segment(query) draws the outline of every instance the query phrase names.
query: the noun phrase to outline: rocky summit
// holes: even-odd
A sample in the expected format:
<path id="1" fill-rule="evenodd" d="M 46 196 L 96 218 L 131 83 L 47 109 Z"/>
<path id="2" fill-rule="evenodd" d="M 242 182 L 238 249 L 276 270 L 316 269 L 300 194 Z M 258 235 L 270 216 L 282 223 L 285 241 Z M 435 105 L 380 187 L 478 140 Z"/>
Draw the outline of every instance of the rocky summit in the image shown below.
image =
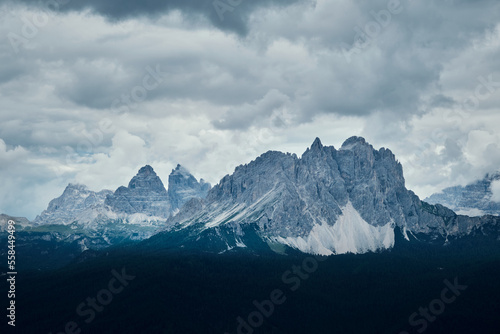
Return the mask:
<path id="1" fill-rule="evenodd" d="M 88 189 L 85 185 L 77 184 L 69 184 L 66 188 L 61 196 L 53 200 L 49 203 L 48 208 L 35 218 L 34 223 L 35 225 L 46 224 L 68 224 L 84 216 L 91 215 L 93 211 L 99 210 L 104 204 L 106 197 L 112 194 L 112 191 L 108 190 L 103 190 L 99 192 L 95 192 Z"/>
<path id="2" fill-rule="evenodd" d="M 157 175 L 151 166 L 147 165 L 140 169 L 136 176 L 134 176 L 127 187 L 120 187 L 112 194 L 107 196 L 105 203 L 108 206 L 115 212 L 121 212 L 129 214 L 140 213 L 144 213 L 151 216 L 162 217 L 168 217 L 172 211 L 167 192 L 161 180 Z"/>
<path id="3" fill-rule="evenodd" d="M 168 194 L 171 210 L 174 212 L 178 211 L 188 200 L 195 198 L 205 198 L 211 187 L 209 183 L 207 183 L 202 179 L 198 182 L 196 178 L 185 168 L 178 164 L 176 168 L 172 170 L 168 180 Z"/>

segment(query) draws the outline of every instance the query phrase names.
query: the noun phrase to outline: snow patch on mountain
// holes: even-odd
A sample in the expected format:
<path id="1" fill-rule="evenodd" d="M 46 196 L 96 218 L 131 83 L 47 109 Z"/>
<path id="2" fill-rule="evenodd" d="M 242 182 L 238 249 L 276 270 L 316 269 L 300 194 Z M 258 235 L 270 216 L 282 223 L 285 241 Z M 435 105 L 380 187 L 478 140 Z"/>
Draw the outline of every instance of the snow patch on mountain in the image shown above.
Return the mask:
<path id="1" fill-rule="evenodd" d="M 342 210 L 342 214 L 333 226 L 326 223 L 316 224 L 311 231 L 306 237 L 290 237 L 284 238 L 282 237 L 272 238 L 277 242 L 281 243 L 306 253 L 325 255 L 353 253 L 358 254 L 392 248 L 395 242 L 394 225 L 390 222 L 383 226 L 374 226 L 367 223 L 360 215 L 349 200 L 346 206 Z"/>
<path id="2" fill-rule="evenodd" d="M 246 244 L 244 244 L 242 240 L 239 238 L 237 238 L 236 241 L 236 246 L 240 248 L 247 248 Z"/>
<path id="3" fill-rule="evenodd" d="M 402 232 L 405 239 L 405 240 L 410 241 L 408 234 L 408 231 L 405 225 L 403 228 L 403 232 Z"/>

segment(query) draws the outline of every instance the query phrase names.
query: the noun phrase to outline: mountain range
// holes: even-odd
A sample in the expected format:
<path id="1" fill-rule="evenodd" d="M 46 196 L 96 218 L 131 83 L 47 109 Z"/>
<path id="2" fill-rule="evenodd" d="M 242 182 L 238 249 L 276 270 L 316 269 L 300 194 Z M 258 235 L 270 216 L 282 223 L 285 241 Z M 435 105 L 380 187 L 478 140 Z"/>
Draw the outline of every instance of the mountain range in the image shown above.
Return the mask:
<path id="1" fill-rule="evenodd" d="M 177 211 L 188 200 L 195 197 L 204 197 L 210 188 L 210 184 L 201 179 L 199 183 L 183 166 L 179 165 L 169 174 L 169 188 L 168 193 L 161 180 L 150 165 L 146 165 L 139 170 L 137 175 L 132 178 L 127 187 L 121 186 L 113 192 L 109 190 L 103 190 L 99 192 L 89 191 L 86 186 L 77 184 L 69 184 L 61 196 L 51 201 L 47 209 L 33 220 L 34 225 L 59 224 L 65 225 L 75 222 L 90 222 L 100 217 L 112 219 L 128 218 L 140 223 L 146 217 L 160 221 L 164 220 Z"/>
<path id="2" fill-rule="evenodd" d="M 169 175 L 167 188 L 151 166 L 143 166 L 127 185 L 114 190 L 91 191 L 83 185 L 71 184 L 32 223 L 28 219 L 0 215 L 0 241 L 8 244 L 6 226 L 11 219 L 17 222 L 15 236 L 16 270 L 22 273 L 16 279 L 16 305 L 22 317 L 18 328 L 24 333 L 68 332 L 71 326 L 90 333 L 332 333 L 477 333 L 499 333 L 498 279 L 500 275 L 500 217 L 493 215 L 474 217 L 458 214 L 441 204 L 423 201 L 406 187 L 402 166 L 388 148 L 376 149 L 361 137 L 350 137 L 338 148 L 323 145 L 318 138 L 301 156 L 270 150 L 225 176 L 213 187 L 192 175 L 179 164 Z M 446 303 L 444 312 L 440 305 L 444 287 L 461 289 L 454 302 Z M 110 297 L 114 280 L 128 280 L 124 292 Z M 485 185 L 475 188 L 477 198 L 493 199 L 487 193 L 495 186 Z M 0 269 L 0 276 L 6 276 L 9 270 L 6 260 Z M 97 300 L 103 308 L 80 308 Z M 77 310 L 95 313 L 95 319 L 89 323 L 86 314 Z M 9 247 L 2 247 L 0 256 L 7 259 Z M 469 205 L 475 205 L 476 195 L 469 194 Z M 425 310 L 432 312 L 434 318 L 426 318 Z M 277 292 L 283 297 L 275 304 Z M 9 290 L 4 279 L 2 289 Z"/>
<path id="3" fill-rule="evenodd" d="M 51 201 L 46 209 L 31 222 L 24 218 L 14 218 L 3 214 L 0 218 L 0 232 L 5 230 L 6 222 L 11 219 L 17 222 L 18 244 L 30 248 L 38 249 L 46 255 L 47 250 L 42 250 L 52 243 L 59 244 L 55 248 L 61 247 L 66 248 L 70 259 L 87 250 L 96 250 L 122 243 L 147 239 L 162 229 L 168 217 L 178 211 L 180 206 L 192 198 L 205 196 L 211 186 L 203 180 L 198 181 L 189 171 L 180 165 L 173 169 L 169 177 L 169 188 L 167 192 L 162 182 L 151 166 L 146 165 L 131 179 L 127 187 L 119 187 L 116 191 L 106 190 L 95 192 L 80 184 L 70 184 L 66 187 L 61 196 Z"/>
<path id="4" fill-rule="evenodd" d="M 402 166 L 391 151 L 385 148 L 376 149 L 360 137 L 350 137 L 337 149 L 332 146 L 324 146 L 318 137 L 300 157 L 294 154 L 271 151 L 265 153 L 250 163 L 237 167 L 232 175 L 227 175 L 213 188 L 201 178 L 200 182 L 183 167 L 179 165 L 169 174 L 168 191 L 151 166 L 143 166 L 125 187 L 119 187 L 116 191 L 104 190 L 95 193 L 82 185 L 69 184 L 61 196 L 51 201 L 46 209 L 30 224 L 24 220 L 20 230 L 26 233 L 26 243 L 39 240 L 78 245 L 79 252 L 91 249 L 100 249 L 125 242 L 145 240 L 144 244 L 154 247 L 196 249 L 217 253 L 240 251 L 286 253 L 290 248 L 304 253 L 325 255 L 374 252 L 393 248 L 398 238 L 407 242 L 421 241 L 444 244 L 468 236 L 487 236 L 495 240 L 499 239 L 500 218 L 493 216 L 471 217 L 457 214 L 445 206 L 421 201 L 416 194 L 406 188 Z"/>

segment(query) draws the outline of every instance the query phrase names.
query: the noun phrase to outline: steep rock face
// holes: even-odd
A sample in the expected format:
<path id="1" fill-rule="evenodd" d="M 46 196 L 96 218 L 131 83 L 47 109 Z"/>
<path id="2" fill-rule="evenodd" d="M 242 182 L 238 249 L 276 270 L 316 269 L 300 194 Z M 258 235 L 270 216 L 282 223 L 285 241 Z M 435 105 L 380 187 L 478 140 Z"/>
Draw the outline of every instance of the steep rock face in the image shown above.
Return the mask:
<path id="1" fill-rule="evenodd" d="M 107 189 L 99 192 L 90 191 L 86 186 L 78 184 L 69 184 L 66 188 L 61 196 L 53 200 L 49 203 L 48 208 L 35 218 L 34 224 L 38 225 L 43 224 L 70 224 L 77 217 L 83 215 L 90 210 L 96 209 L 103 206 L 103 205 L 107 196 L 113 193 Z"/>
<path id="2" fill-rule="evenodd" d="M 500 215 L 500 202 L 496 202 L 492 200 L 492 183 L 500 180 L 500 172 L 488 175 L 483 179 L 463 187 L 464 186 L 457 186 L 444 189 L 441 193 L 434 194 L 424 200 L 433 204 L 441 204 L 448 207 L 460 214 L 473 216 L 492 215 Z"/>
<path id="3" fill-rule="evenodd" d="M 422 202 L 414 193 L 406 189 L 402 167 L 389 149 L 376 150 L 361 137 L 351 137 L 338 149 L 323 146 L 318 138 L 300 159 L 295 155 L 271 151 L 264 154 L 249 164 L 237 167 L 234 173 L 225 177 L 210 190 L 205 200 L 192 200 L 175 216 L 167 222 L 174 230 L 191 229 L 195 235 L 202 231 L 227 225 L 235 231 L 234 242 L 228 241 L 228 248 L 244 243 L 244 239 L 237 235 L 238 225 L 253 224 L 263 240 L 273 243 L 284 244 L 308 253 L 329 254 L 347 252 L 363 252 L 389 248 L 394 244 L 394 227 L 398 226 L 405 233 L 422 234 L 449 237 L 468 233 L 485 222 L 464 217 L 460 218 L 452 211 L 440 206 L 432 206 Z"/>
<path id="4" fill-rule="evenodd" d="M 198 182 L 196 178 L 185 168 L 178 164 L 175 170 L 174 168 L 169 176 L 168 189 L 168 196 L 170 203 L 172 212 L 175 212 L 183 206 L 188 201 L 194 198 L 205 198 L 211 187 L 209 183 L 207 183 L 202 179 Z"/>
<path id="5" fill-rule="evenodd" d="M 107 196 L 105 204 L 109 206 L 112 211 L 119 213 L 133 214 L 138 213 L 159 217 L 167 218 L 178 211 L 179 208 L 192 198 L 204 198 L 210 188 L 210 184 L 206 183 L 202 178 L 199 183 L 194 176 L 186 169 L 179 165 L 173 170 L 169 176 L 169 188 L 167 192 L 161 180 L 154 171 L 152 167 L 148 165 L 139 170 L 138 174 L 132 179 L 127 187 L 119 187 L 114 194 Z"/>
<path id="6" fill-rule="evenodd" d="M 129 214 L 142 213 L 152 216 L 161 217 L 168 217 L 172 211 L 167 192 L 161 180 L 154 171 L 152 167 L 148 165 L 141 168 L 137 174 L 129 183 L 128 187 L 119 187 L 114 193 L 107 196 L 105 203 L 108 206 L 115 212 L 120 212 Z"/>

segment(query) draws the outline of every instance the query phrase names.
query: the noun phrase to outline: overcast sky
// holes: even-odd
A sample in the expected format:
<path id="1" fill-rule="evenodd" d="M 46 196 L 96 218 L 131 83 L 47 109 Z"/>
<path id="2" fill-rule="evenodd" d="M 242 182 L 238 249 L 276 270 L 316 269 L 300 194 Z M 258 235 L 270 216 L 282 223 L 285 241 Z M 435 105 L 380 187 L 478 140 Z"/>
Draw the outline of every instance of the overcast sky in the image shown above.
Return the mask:
<path id="1" fill-rule="evenodd" d="M 127 183 L 142 165 L 151 164 L 166 184 L 171 169 L 178 163 L 213 184 L 240 164 L 246 163 L 270 149 L 301 154 L 319 136 L 324 144 L 339 147 L 351 135 L 363 136 L 376 148 L 389 147 L 403 164 L 408 187 L 423 198 L 450 185 L 465 184 L 500 168 L 500 2 L 496 0 L 377 1 L 203 0 L 80 0 L 0 1 L 0 212 L 33 219 L 53 198 L 59 196 L 70 181 L 86 184 L 91 190 L 114 189 Z"/>

